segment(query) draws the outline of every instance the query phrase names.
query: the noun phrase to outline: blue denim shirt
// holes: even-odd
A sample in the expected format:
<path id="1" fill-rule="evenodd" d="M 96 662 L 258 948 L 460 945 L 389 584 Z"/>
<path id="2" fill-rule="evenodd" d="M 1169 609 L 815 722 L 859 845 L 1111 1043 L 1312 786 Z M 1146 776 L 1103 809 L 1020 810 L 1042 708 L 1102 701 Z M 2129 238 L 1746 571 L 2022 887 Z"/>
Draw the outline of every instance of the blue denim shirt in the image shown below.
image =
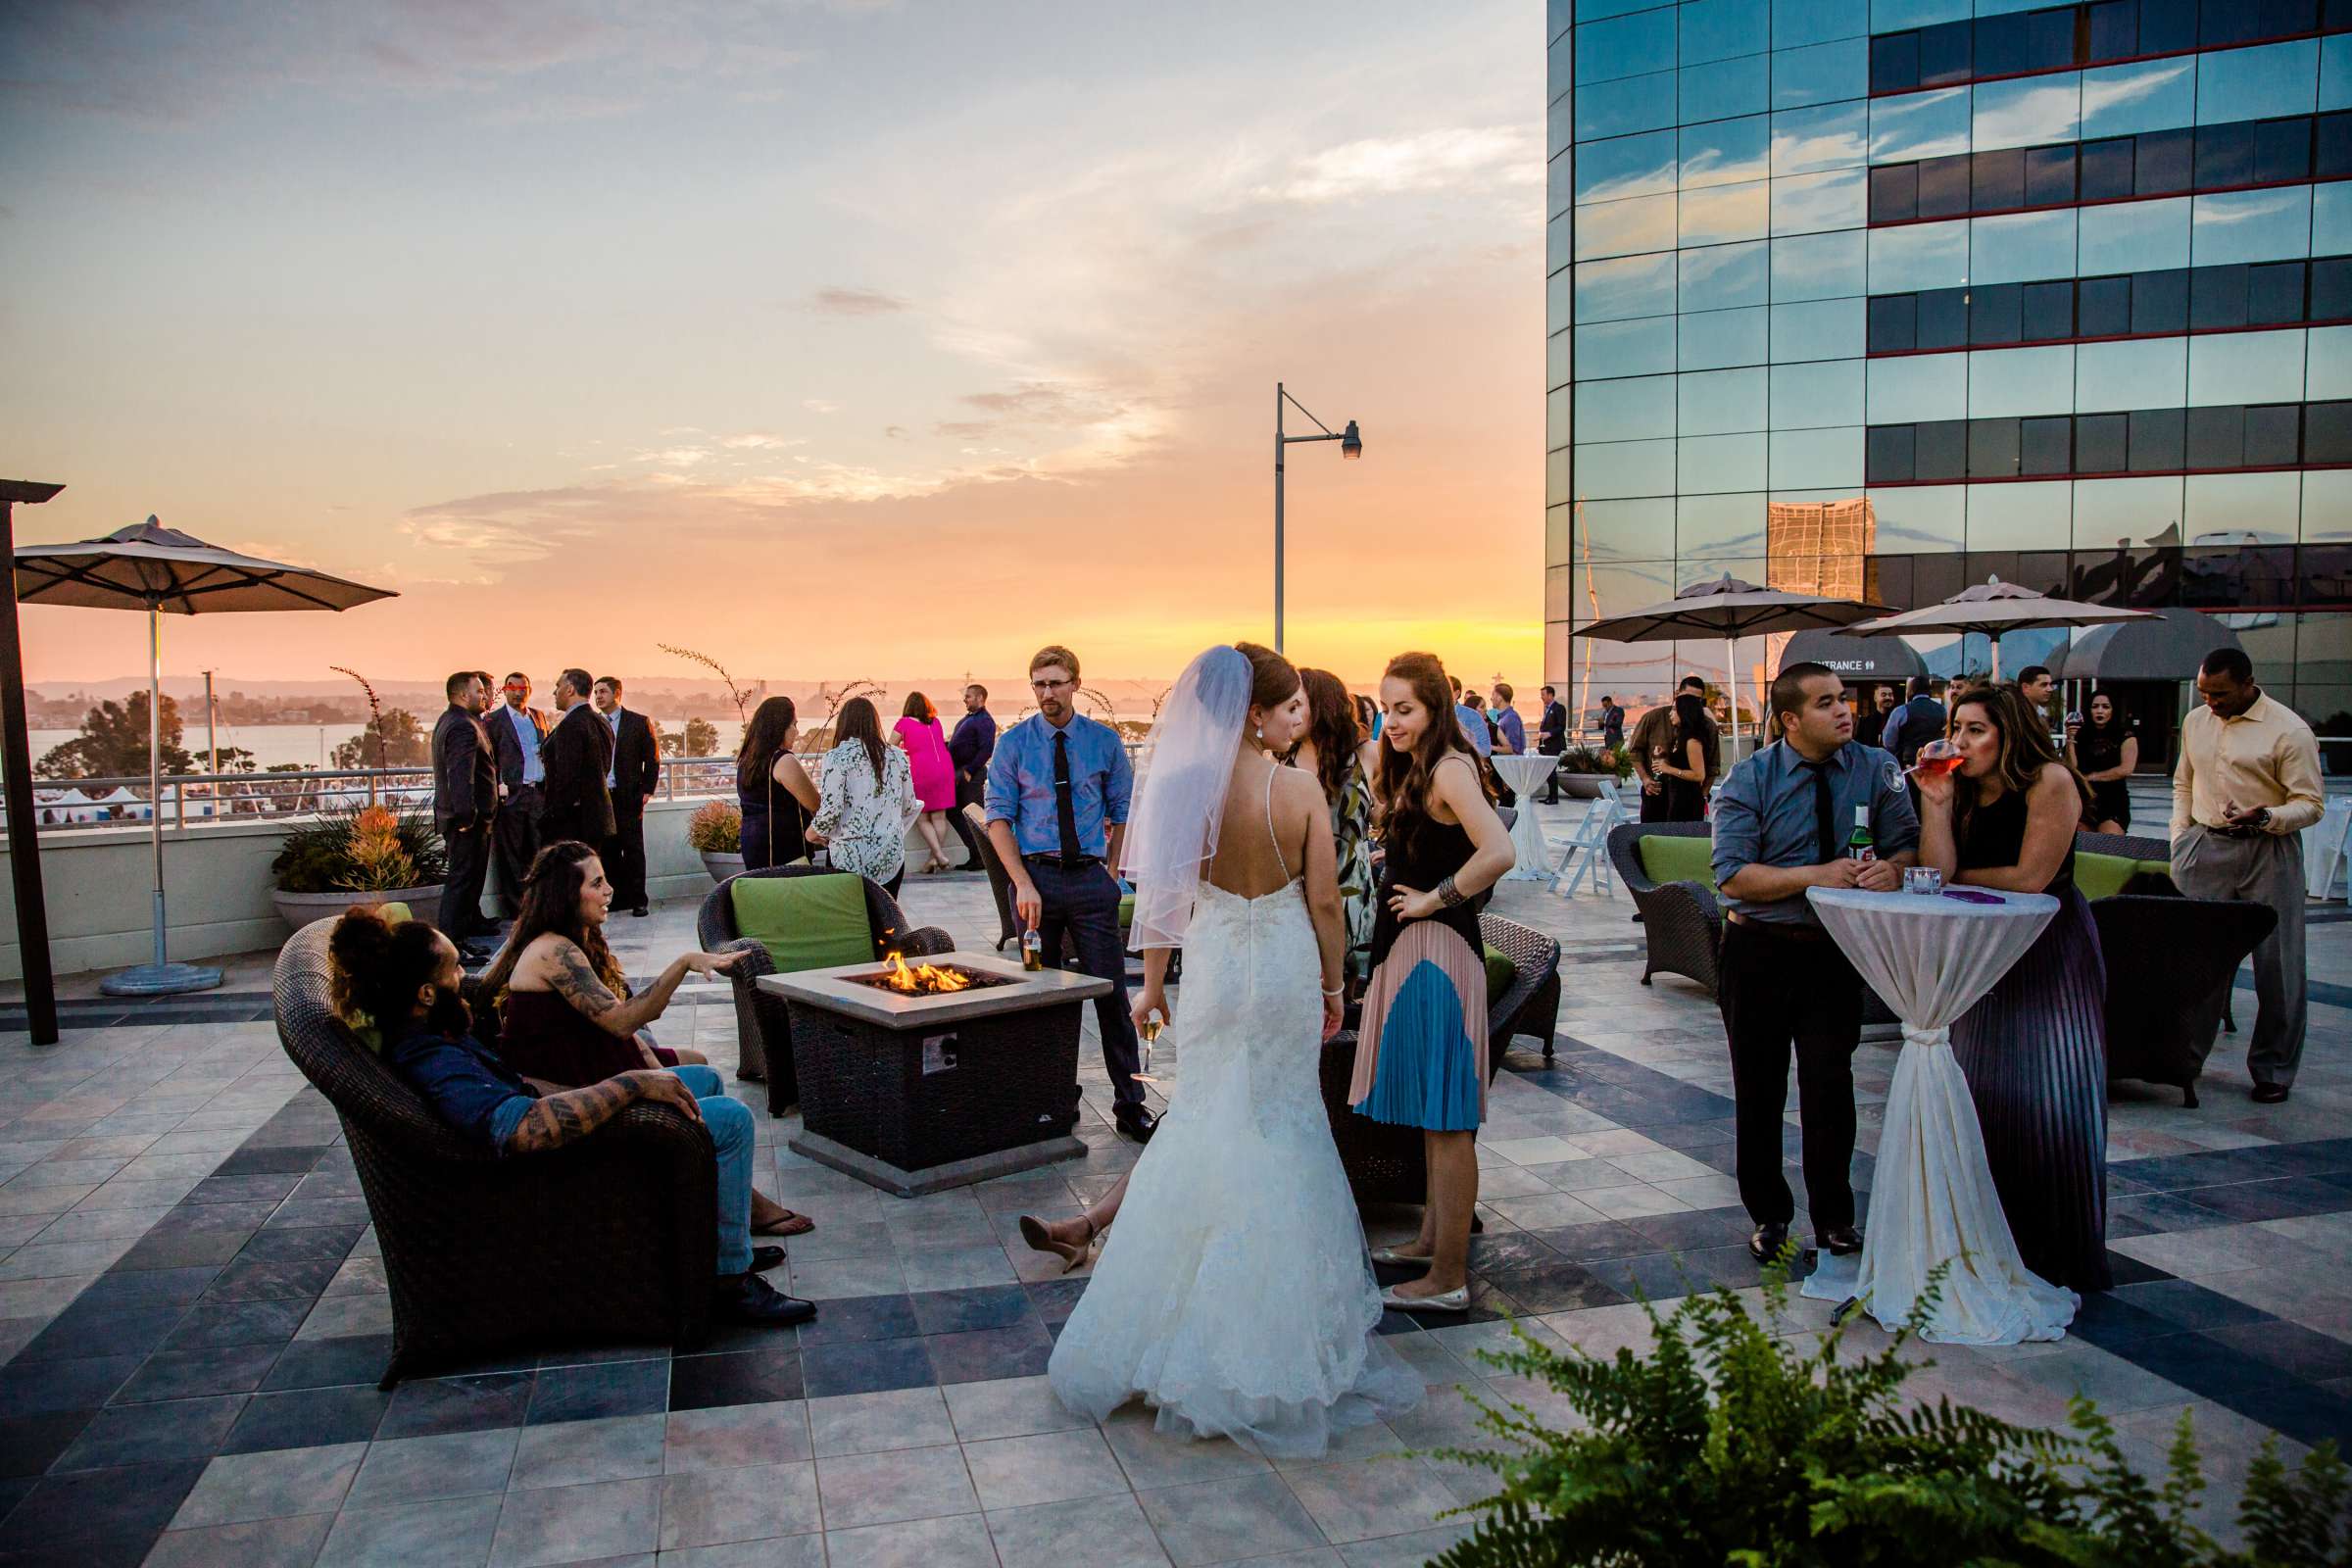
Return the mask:
<path id="1" fill-rule="evenodd" d="M 1517 754 L 1526 754 L 1526 734 L 1522 717 L 1513 707 L 1500 710 L 1495 721 L 1503 737 Z"/>
<path id="2" fill-rule="evenodd" d="M 1492 757 L 1493 737 L 1481 712 L 1464 703 L 1457 703 L 1454 710 L 1458 724 L 1466 741 L 1482 758 Z"/>
<path id="3" fill-rule="evenodd" d="M 1785 868 L 1820 864 L 1814 783 L 1802 758 L 1784 741 L 1763 748 L 1732 769 L 1716 793 L 1711 862 L 1718 889 L 1751 862 Z M 1918 819 L 1891 755 L 1851 740 L 1828 760 L 1836 833 L 1840 845 L 1852 827 L 1857 807 L 1868 806 L 1876 853 L 1886 857 L 1916 850 L 1920 836 Z M 1770 903 L 1731 898 L 1729 906 L 1757 921 L 1818 924 L 1809 901 L 1801 896 Z"/>
<path id="4" fill-rule="evenodd" d="M 385 1058 L 391 1069 L 417 1091 L 448 1125 L 493 1153 L 503 1153 L 508 1141 L 536 1099 L 529 1088 L 497 1054 L 471 1038 L 453 1041 L 431 1031 L 419 1031 L 390 1048 Z"/>
<path id="5" fill-rule="evenodd" d="M 1058 854 L 1060 847 L 1054 775 L 1054 728 L 1040 714 L 1033 714 L 1002 732 L 990 760 L 986 796 L 986 820 L 1011 822 L 1021 855 Z M 1078 713 L 1066 723 L 1074 814 L 1081 853 L 1097 857 L 1107 856 L 1107 826 L 1123 825 L 1128 819 L 1133 783 L 1132 769 L 1120 734 L 1109 726 Z"/>

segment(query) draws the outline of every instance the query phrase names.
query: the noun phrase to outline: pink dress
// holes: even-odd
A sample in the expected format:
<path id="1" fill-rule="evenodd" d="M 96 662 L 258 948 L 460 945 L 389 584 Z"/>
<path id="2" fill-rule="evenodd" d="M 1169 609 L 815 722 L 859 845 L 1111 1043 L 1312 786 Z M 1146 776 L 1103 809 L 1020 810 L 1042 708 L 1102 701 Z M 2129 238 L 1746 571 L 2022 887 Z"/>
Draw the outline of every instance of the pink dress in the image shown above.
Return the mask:
<path id="1" fill-rule="evenodd" d="M 953 765 L 940 724 L 935 720 L 926 721 L 904 715 L 896 721 L 894 728 L 904 740 L 918 800 L 926 812 L 952 810 L 955 807 L 955 782 Z"/>

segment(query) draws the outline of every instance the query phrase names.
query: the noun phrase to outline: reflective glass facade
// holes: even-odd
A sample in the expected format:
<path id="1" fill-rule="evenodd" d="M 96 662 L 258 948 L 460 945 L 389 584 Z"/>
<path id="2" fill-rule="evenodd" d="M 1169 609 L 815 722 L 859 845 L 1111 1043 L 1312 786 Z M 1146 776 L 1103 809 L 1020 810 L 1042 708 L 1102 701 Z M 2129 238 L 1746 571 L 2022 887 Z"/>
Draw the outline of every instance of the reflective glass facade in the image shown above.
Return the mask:
<path id="1" fill-rule="evenodd" d="M 2061 7 L 1982 0 L 1550 0 L 1548 19 L 1546 673 L 1577 703 L 1655 701 L 1685 669 L 1724 678 L 1723 644 L 1590 644 L 1567 633 L 1720 574 L 1914 608 L 1993 574 L 2078 599 L 2225 614 L 2270 688 L 2328 734 L 2352 734 L 2352 0 L 2106 0 Z M 2003 667 L 2056 660 L 2066 632 L 2014 633 L 2002 646 Z M 1773 649 L 1751 638 L 1734 653 L 1745 711 Z M 1928 656 L 1937 670 L 1987 662 L 1980 641 Z"/>

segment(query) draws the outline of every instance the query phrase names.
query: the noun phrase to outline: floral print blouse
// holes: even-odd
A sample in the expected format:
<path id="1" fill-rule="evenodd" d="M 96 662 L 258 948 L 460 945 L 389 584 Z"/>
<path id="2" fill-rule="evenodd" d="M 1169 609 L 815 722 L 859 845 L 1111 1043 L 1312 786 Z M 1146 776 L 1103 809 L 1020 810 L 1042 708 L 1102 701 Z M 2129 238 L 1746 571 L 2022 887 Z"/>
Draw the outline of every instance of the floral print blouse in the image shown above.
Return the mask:
<path id="1" fill-rule="evenodd" d="M 913 789 L 909 760 L 903 748 L 883 747 L 883 776 L 879 784 L 863 744 L 853 739 L 835 746 L 819 760 L 818 775 L 821 803 L 809 826 L 826 837 L 832 866 L 886 883 L 903 868 L 905 833 L 922 810 Z"/>

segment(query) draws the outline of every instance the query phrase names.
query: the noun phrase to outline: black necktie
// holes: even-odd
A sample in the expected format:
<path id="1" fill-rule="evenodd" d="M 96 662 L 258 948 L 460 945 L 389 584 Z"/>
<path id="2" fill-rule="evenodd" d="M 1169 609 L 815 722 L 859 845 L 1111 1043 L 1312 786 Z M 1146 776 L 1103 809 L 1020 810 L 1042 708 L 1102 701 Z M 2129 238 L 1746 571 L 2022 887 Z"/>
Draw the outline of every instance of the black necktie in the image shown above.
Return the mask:
<path id="1" fill-rule="evenodd" d="M 1808 762 L 1800 764 L 1813 773 L 1816 825 L 1819 853 L 1815 863 L 1823 863 L 1838 858 L 1839 850 L 1833 788 L 1827 762 Z"/>
<path id="2" fill-rule="evenodd" d="M 1061 856 L 1067 860 L 1076 860 L 1082 853 L 1075 815 L 1072 777 L 1068 753 L 1066 732 L 1055 732 L 1054 777 Z"/>

